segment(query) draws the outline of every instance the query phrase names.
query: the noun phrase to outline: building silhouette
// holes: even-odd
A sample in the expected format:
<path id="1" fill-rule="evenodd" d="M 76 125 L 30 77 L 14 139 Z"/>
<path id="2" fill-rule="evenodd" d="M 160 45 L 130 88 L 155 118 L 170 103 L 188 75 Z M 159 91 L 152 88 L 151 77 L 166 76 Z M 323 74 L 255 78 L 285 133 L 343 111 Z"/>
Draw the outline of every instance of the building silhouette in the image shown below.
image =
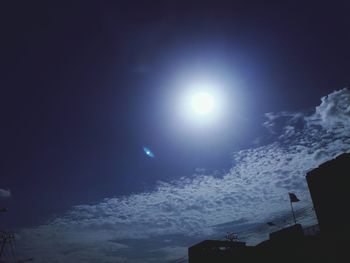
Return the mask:
<path id="1" fill-rule="evenodd" d="M 232 241 L 209 240 L 205 240 L 189 248 L 188 251 L 189 262 L 218 262 L 227 263 L 232 262 L 232 258 L 238 259 L 240 260 L 244 260 L 248 258 L 253 255 L 251 250 L 254 249 L 252 246 L 246 246 L 246 242 Z"/>
<path id="2" fill-rule="evenodd" d="M 349 190 L 350 168 L 350 155 L 348 152 L 347 154 L 343 154 L 332 160 L 324 163 L 317 168 L 307 173 L 306 178 L 312 199 L 322 235 L 327 235 L 328 238 L 337 239 L 350 235 L 350 214 L 348 210 L 349 204 L 349 196 L 350 192 Z"/>
<path id="3" fill-rule="evenodd" d="M 313 226 L 303 229 L 299 223 L 271 233 L 268 240 L 262 242 L 255 246 L 247 246 L 244 242 L 226 241 L 206 240 L 188 248 L 189 263 L 202 263 L 207 262 L 220 263 L 239 262 L 246 263 L 250 262 L 291 263 L 301 262 L 310 263 L 327 263 L 350 262 L 350 253 L 349 249 L 350 241 L 350 214 L 347 210 L 349 202 L 349 197 L 350 191 L 348 190 L 347 177 L 350 177 L 350 154 L 345 153 L 332 160 L 326 162 L 322 164 L 317 168 L 307 173 L 306 177 L 319 225 Z"/>

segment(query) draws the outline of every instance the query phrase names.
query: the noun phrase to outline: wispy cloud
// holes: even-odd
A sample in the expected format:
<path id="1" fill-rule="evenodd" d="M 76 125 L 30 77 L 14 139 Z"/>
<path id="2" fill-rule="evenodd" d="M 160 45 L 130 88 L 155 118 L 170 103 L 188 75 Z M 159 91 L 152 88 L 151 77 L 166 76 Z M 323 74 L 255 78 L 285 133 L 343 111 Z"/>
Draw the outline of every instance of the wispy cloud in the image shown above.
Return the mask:
<path id="1" fill-rule="evenodd" d="M 0 197 L 10 197 L 11 196 L 11 192 L 8 188 L 7 190 L 3 189 L 0 188 Z"/>
<path id="2" fill-rule="evenodd" d="M 350 152 L 350 93 L 346 88 L 335 92 L 321 99 L 321 104 L 312 111 L 306 112 L 290 112 L 268 113 L 264 124 L 271 132 L 269 143 L 261 144 L 257 148 L 244 149 L 233 154 L 233 167 L 221 176 L 206 174 L 201 170 L 197 170 L 195 175 L 170 182 L 160 182 L 153 191 L 140 193 L 116 198 L 107 198 L 97 204 L 75 206 L 70 211 L 46 224 L 30 229 L 24 229 L 20 232 L 22 253 L 36 257 L 37 262 L 163 262 L 164 260 L 179 256 L 189 243 L 210 237 L 223 237 L 226 231 L 241 231 L 242 238 L 251 243 L 257 242 L 266 236 L 268 228 L 264 222 L 275 220 L 283 224 L 288 224 L 290 217 L 288 192 L 295 192 L 301 200 L 296 206 L 299 221 L 306 225 L 314 223 L 315 219 L 305 179 L 305 173 L 324 161 L 332 158 L 343 152 Z"/>

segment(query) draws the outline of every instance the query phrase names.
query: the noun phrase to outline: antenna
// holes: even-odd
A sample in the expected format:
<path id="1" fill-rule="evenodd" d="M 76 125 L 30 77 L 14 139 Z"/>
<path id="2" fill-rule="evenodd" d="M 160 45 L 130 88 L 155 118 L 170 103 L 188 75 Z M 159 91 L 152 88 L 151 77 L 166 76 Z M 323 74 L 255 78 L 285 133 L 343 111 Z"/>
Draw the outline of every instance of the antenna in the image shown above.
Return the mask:
<path id="1" fill-rule="evenodd" d="M 233 232 L 229 233 L 229 231 L 225 237 L 228 241 L 235 242 L 239 241 L 238 240 L 238 235 L 235 233 Z"/>
<path id="2" fill-rule="evenodd" d="M 12 242 L 14 239 L 15 238 L 13 233 L 9 233 L 2 231 L 0 233 L 0 260 L 1 260 L 5 252 L 5 247 L 7 244 L 11 246 L 11 251 L 14 257 L 14 250 L 13 252 Z"/>
<path id="3" fill-rule="evenodd" d="M 17 263 L 21 263 L 25 262 L 32 261 L 35 259 L 33 258 L 29 258 L 21 260 L 17 260 L 16 254 L 15 251 L 15 235 L 14 233 L 0 230 L 0 263 L 3 262 L 7 262 L 8 259 L 11 258 L 11 262 Z M 6 208 L 0 208 L 0 213 L 2 212 L 6 212 L 9 210 Z M 9 249 L 6 248 L 9 247 Z"/>

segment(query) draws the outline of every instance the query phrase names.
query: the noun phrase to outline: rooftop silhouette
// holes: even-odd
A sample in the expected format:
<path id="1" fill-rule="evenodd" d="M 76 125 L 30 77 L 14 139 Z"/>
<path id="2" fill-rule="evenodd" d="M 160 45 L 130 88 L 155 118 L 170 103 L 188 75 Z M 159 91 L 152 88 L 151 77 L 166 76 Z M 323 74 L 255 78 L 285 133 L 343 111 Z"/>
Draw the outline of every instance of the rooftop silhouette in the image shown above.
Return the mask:
<path id="1" fill-rule="evenodd" d="M 269 262 L 273 263 L 290 262 L 326 263 L 335 262 L 347 262 L 349 255 L 347 249 L 350 239 L 350 235 L 349 214 L 346 208 L 349 202 L 349 198 L 347 186 L 347 177 L 350 170 L 350 153 L 344 153 L 333 159 L 322 164 L 313 170 L 307 173 L 306 178 L 312 199 L 319 224 L 305 229 L 298 223 L 271 233 L 268 240 L 263 241 L 255 246 L 247 246 L 244 242 L 230 241 L 206 240 L 192 246 L 188 250 L 189 263 L 194 263 L 213 262 L 218 263 L 241 262 Z M 290 193 L 290 198 L 291 204 L 298 201 L 296 196 Z"/>

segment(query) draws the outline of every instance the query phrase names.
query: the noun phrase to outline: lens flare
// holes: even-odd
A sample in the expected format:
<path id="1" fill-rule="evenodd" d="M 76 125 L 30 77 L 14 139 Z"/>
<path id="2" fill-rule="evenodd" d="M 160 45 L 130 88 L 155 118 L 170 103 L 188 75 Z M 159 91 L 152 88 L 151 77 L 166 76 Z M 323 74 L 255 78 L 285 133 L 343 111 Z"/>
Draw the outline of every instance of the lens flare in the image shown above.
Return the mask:
<path id="1" fill-rule="evenodd" d="M 153 158 L 155 157 L 154 153 L 147 147 L 143 147 L 143 149 L 145 153 L 148 157 Z"/>

